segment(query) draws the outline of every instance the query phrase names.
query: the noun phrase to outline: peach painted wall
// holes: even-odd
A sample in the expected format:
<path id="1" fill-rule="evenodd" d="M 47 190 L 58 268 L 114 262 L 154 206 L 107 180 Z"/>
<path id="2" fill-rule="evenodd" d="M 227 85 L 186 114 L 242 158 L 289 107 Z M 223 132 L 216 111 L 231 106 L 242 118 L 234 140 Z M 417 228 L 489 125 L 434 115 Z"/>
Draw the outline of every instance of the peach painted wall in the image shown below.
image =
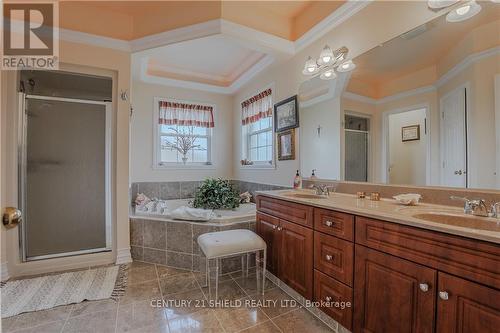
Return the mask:
<path id="1" fill-rule="evenodd" d="M 114 262 L 118 258 L 122 262 L 130 259 L 129 248 L 129 223 L 128 219 L 129 205 L 129 101 L 124 101 L 118 98 L 120 91 L 130 91 L 130 53 L 70 42 L 60 41 L 60 53 L 61 69 L 112 76 L 114 80 L 113 93 L 114 129 L 112 154 L 113 158 L 112 183 L 114 191 L 114 199 L 112 205 L 113 218 L 115 226 L 113 238 L 114 248 L 112 253 L 104 253 L 21 263 L 19 253 L 18 227 L 5 232 L 2 225 L 2 234 L 6 241 L 6 251 L 2 250 L 2 260 L 7 259 L 9 272 L 11 276 L 39 273 Z M 2 135 L 6 138 L 2 142 L 2 160 L 1 165 L 2 179 L 6 179 L 7 183 L 2 182 L 2 204 L 18 207 L 17 196 L 17 95 L 16 89 L 17 81 L 17 72 L 2 72 L 2 83 L 6 84 L 6 90 L 2 88 Z"/>

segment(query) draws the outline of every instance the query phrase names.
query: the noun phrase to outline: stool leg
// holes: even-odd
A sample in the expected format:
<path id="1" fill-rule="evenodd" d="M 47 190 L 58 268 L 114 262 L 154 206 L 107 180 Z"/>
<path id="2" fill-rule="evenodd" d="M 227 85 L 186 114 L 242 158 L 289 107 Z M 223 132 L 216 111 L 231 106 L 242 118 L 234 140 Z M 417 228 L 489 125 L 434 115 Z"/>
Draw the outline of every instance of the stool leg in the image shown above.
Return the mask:
<path id="1" fill-rule="evenodd" d="M 215 299 L 217 302 L 218 298 L 218 291 L 219 273 L 219 263 L 220 259 L 218 258 L 216 258 L 216 270 L 215 287 Z"/>
<path id="2" fill-rule="evenodd" d="M 250 253 L 247 253 L 246 256 L 246 267 L 245 276 L 248 277 L 249 273 L 249 269 L 250 257 Z"/>
<path id="3" fill-rule="evenodd" d="M 210 259 L 206 258 L 206 273 L 205 284 L 204 288 L 205 287 L 209 286 L 209 260 Z"/>
<path id="4" fill-rule="evenodd" d="M 264 248 L 263 253 L 263 258 L 262 275 L 262 295 L 264 295 L 265 288 L 266 274 L 266 264 L 267 254 L 267 250 L 268 249 Z"/>
<path id="5" fill-rule="evenodd" d="M 260 265 L 260 251 L 256 251 L 255 254 L 256 258 L 255 260 L 256 270 L 256 274 L 257 292 L 260 288 L 260 280 L 259 273 L 261 272 Z"/>
<path id="6" fill-rule="evenodd" d="M 242 276 L 244 276 L 244 272 L 245 260 L 244 261 L 245 256 L 243 254 L 241 257 L 241 268 Z"/>
<path id="7" fill-rule="evenodd" d="M 209 292 L 209 298 L 211 299 L 212 294 L 211 293 L 211 289 L 210 276 L 210 272 L 209 265 L 210 261 L 207 257 L 206 262 L 207 263 L 206 268 L 207 284 Z"/>

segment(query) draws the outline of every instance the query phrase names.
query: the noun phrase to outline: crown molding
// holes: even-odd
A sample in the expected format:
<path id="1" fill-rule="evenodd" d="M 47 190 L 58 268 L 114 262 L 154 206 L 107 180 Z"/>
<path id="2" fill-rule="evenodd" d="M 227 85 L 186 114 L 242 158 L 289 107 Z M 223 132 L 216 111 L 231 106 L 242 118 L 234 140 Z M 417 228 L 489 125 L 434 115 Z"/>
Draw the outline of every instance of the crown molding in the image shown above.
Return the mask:
<path id="1" fill-rule="evenodd" d="M 112 49 L 127 52 L 131 52 L 131 46 L 128 41 L 112 38 L 76 31 L 64 29 L 59 29 L 59 38 L 65 41 L 95 46 Z"/>
<path id="2" fill-rule="evenodd" d="M 194 39 L 201 38 L 222 33 L 220 19 L 213 20 L 188 26 L 175 29 L 147 36 L 130 41 L 131 52 L 136 52 L 171 44 Z"/>
<path id="3" fill-rule="evenodd" d="M 374 0 L 349 0 L 344 4 L 314 26 L 299 38 L 295 42 L 295 52 L 299 52 L 326 34 L 333 29 L 353 16 L 361 10 L 370 4 Z"/>
<path id="4" fill-rule="evenodd" d="M 140 59 L 139 72 L 139 79 L 147 83 L 179 87 L 189 89 L 198 90 L 221 94 L 234 94 L 241 87 L 252 79 L 252 78 L 274 62 L 275 58 L 270 55 L 266 55 L 259 61 L 244 73 L 229 86 L 221 86 L 184 80 L 149 75 L 147 71 L 148 67 L 148 58 L 146 57 Z"/>

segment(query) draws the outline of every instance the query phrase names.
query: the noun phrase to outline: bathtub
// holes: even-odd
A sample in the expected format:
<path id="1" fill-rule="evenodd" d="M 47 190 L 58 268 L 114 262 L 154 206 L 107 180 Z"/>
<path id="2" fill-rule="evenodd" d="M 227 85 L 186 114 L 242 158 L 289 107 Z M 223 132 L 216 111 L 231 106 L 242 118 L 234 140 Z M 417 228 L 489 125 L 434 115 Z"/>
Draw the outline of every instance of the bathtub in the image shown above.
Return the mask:
<path id="1" fill-rule="evenodd" d="M 171 219 L 168 215 L 159 215 L 147 214 L 130 211 L 130 231 L 131 255 L 134 260 L 165 265 L 181 269 L 196 271 L 203 271 L 205 267 L 205 259 L 197 243 L 198 236 L 204 233 L 234 229 L 247 229 L 255 231 L 256 221 L 256 204 L 241 204 L 236 210 L 215 210 L 217 217 L 207 222 L 178 220 Z M 223 274 L 241 269 L 240 257 L 223 259 L 221 266 Z M 179 200 L 168 200 L 167 205 L 171 210 L 189 203 L 193 199 L 183 199 Z"/>
<path id="2" fill-rule="evenodd" d="M 233 210 L 214 210 L 216 218 L 206 221 L 199 221 L 179 220 L 171 219 L 168 213 L 161 215 L 138 211 L 132 210 L 130 218 L 145 218 L 153 220 L 178 222 L 181 223 L 198 223 L 210 225 L 225 225 L 243 222 L 255 221 L 256 209 L 256 205 L 252 203 L 239 204 L 241 205 L 239 207 Z M 177 199 L 175 200 L 167 200 L 167 207 L 170 212 L 182 206 L 190 206 L 190 202 L 194 199 Z"/>

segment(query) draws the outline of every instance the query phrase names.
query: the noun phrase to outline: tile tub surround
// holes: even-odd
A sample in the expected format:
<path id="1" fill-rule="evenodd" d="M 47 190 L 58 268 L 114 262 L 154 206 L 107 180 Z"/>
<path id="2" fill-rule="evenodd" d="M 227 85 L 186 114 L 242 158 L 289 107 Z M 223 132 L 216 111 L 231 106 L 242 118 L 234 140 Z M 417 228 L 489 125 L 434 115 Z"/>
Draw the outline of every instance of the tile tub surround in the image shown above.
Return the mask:
<path id="1" fill-rule="evenodd" d="M 131 184 L 131 201 L 133 203 L 138 193 L 143 193 L 151 198 L 155 197 L 163 200 L 176 199 L 182 199 L 193 198 L 196 190 L 203 181 L 180 181 L 178 182 L 135 182 Z M 285 189 L 288 187 L 237 180 L 230 180 L 230 181 L 240 193 L 247 192 L 247 191 L 254 195 L 256 191 L 263 191 Z"/>
<path id="2" fill-rule="evenodd" d="M 197 242 L 198 236 L 204 233 L 234 229 L 244 229 L 255 230 L 255 220 L 222 225 L 182 221 L 176 221 L 178 222 L 153 220 L 146 218 L 130 218 L 130 235 L 132 259 L 140 261 L 164 265 L 181 269 L 196 271 L 203 271 L 205 268 L 205 259 L 201 252 Z M 240 257 L 235 257 L 222 260 L 222 272 L 225 273 L 237 271 L 241 269 L 241 261 Z M 250 262 L 254 265 L 254 259 Z"/>
<path id="3" fill-rule="evenodd" d="M 450 196 L 466 197 L 470 199 L 480 198 L 485 200 L 489 203 L 500 202 L 500 191 L 496 190 L 465 189 L 457 188 L 449 188 L 426 186 L 427 187 L 419 186 L 391 185 L 370 183 L 354 182 L 350 182 L 320 179 L 316 180 L 312 180 L 305 179 L 302 184 L 304 189 L 308 189 L 312 184 L 322 184 L 336 187 L 337 192 L 349 194 L 355 194 L 360 191 L 364 191 L 368 194 L 371 192 L 379 192 L 382 198 L 391 198 L 395 195 L 406 193 L 417 193 L 422 195 L 421 202 L 448 206 L 463 207 L 463 203 L 459 201 L 451 200 Z"/>

